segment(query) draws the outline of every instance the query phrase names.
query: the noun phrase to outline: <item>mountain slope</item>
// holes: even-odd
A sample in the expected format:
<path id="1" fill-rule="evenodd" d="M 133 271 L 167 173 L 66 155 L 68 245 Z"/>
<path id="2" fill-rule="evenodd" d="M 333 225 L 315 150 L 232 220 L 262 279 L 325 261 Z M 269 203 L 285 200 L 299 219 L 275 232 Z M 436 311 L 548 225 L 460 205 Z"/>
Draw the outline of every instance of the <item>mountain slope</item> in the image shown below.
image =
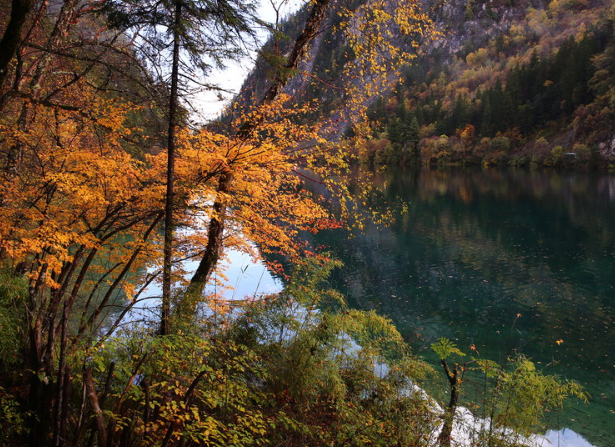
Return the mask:
<path id="1" fill-rule="evenodd" d="M 430 0 L 426 6 L 442 36 L 435 40 L 421 44 L 422 54 L 413 65 L 404 68 L 404 81 L 381 98 L 372 98 L 369 117 L 374 122 L 372 139 L 368 144 L 356 149 L 364 162 L 369 164 L 423 162 L 464 164 L 468 163 L 557 166 L 562 165 L 584 165 L 613 166 L 615 155 L 615 46 L 613 40 L 613 20 L 615 13 L 608 0 L 554 0 L 550 2 L 527 0 Z M 334 32 L 338 20 L 334 15 L 313 46 L 301 70 L 306 73 L 290 83 L 287 92 L 294 95 L 297 101 L 320 99 L 320 110 L 309 119 L 336 118 L 338 138 L 348 123 L 340 118 L 345 107 L 343 84 L 351 81 L 341 76 L 344 65 L 354 57 L 343 36 Z M 261 57 L 256 68 L 246 81 L 242 95 L 244 101 L 264 88 L 267 77 L 267 66 L 273 58 Z M 282 31 L 292 36 L 305 13 L 300 11 L 285 23 Z M 411 52 L 415 51 L 410 40 L 392 36 L 396 44 Z M 274 54 L 265 48 L 263 54 Z"/>

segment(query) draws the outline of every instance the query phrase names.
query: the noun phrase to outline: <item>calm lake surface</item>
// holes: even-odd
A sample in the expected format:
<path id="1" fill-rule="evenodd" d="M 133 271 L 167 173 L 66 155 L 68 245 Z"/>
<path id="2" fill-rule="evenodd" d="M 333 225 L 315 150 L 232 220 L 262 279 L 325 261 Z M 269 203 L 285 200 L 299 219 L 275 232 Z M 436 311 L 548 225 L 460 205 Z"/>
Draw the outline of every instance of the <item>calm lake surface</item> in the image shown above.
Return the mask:
<path id="1" fill-rule="evenodd" d="M 553 418 L 552 429 L 571 428 L 597 447 L 615 446 L 615 175 L 591 173 L 511 171 L 452 168 L 448 169 L 390 170 L 376 176 L 377 183 L 383 186 L 383 194 L 374 198 L 375 204 L 393 213 L 390 225 L 385 228 L 368 225 L 364 232 L 336 230 L 319 233 L 314 242 L 328 247 L 346 265 L 334 275 L 334 286 L 345 294 L 351 306 L 364 309 L 373 309 L 392 318 L 400 331 L 424 356 L 431 356 L 429 346 L 439 337 L 448 337 L 467 353 L 473 343 L 482 357 L 500 361 L 517 352 L 527 355 L 545 371 L 580 382 L 591 395 L 589 404 L 574 402 Z"/>

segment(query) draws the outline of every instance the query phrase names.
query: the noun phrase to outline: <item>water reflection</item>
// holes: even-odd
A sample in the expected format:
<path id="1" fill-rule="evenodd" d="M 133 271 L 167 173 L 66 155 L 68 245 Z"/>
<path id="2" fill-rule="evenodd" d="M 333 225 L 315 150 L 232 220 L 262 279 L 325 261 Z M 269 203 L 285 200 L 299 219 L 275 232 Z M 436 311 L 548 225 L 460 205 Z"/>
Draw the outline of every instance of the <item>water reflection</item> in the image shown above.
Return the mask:
<path id="1" fill-rule="evenodd" d="M 346 267 L 335 276 L 336 284 L 347 296 L 352 305 L 376 310 L 393 318 L 401 332 L 419 348 L 428 346 L 438 336 L 454 338 L 462 348 L 474 343 L 483 356 L 499 361 L 520 350 L 551 372 L 582 382 L 592 395 L 589 406 L 577 405 L 559 417 L 561 426 L 573 428 L 599 447 L 615 445 L 615 272 L 615 176 L 600 174 L 485 170 L 440 170 L 423 169 L 415 171 L 388 171 L 375 177 L 382 189 L 372 205 L 394 213 L 387 229 L 368 224 L 364 232 L 344 235 L 352 238 L 350 244 L 338 230 L 320 234 L 315 242 L 330 246 Z"/>
<path id="2" fill-rule="evenodd" d="M 282 289 L 282 283 L 270 272 L 262 261 L 255 260 L 247 253 L 229 249 L 220 263 L 219 273 L 215 274 L 213 280 L 207 286 L 205 291 L 206 295 L 227 301 L 252 299 L 258 296 L 276 293 Z M 144 299 L 138 306 L 134 306 L 124 321 L 129 323 L 140 322 L 147 322 L 152 325 L 159 320 L 162 291 L 161 283 L 153 281 L 143 292 Z M 183 262 L 182 267 L 187 272 L 186 279 L 187 281 L 198 267 L 199 261 L 192 260 Z"/>

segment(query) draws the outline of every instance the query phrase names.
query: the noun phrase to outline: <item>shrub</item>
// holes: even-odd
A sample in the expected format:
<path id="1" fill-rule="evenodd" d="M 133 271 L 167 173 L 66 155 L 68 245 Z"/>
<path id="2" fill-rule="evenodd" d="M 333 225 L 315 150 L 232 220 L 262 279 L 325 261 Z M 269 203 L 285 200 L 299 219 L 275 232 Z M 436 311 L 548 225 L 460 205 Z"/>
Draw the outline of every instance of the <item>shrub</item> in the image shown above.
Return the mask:
<path id="1" fill-rule="evenodd" d="M 576 143 L 573 147 L 573 151 L 576 155 L 577 159 L 580 161 L 588 161 L 591 156 L 591 152 L 587 145 L 583 144 Z"/>
<path id="2" fill-rule="evenodd" d="M 508 152 L 511 147 L 511 142 L 509 138 L 504 136 L 495 136 L 489 143 L 489 151 L 499 151 Z"/>
<path id="3" fill-rule="evenodd" d="M 559 164 L 564 154 L 564 150 L 562 146 L 558 145 L 558 146 L 553 147 L 553 149 L 551 150 L 549 155 L 545 158 L 544 162 L 545 166 L 555 166 Z"/>

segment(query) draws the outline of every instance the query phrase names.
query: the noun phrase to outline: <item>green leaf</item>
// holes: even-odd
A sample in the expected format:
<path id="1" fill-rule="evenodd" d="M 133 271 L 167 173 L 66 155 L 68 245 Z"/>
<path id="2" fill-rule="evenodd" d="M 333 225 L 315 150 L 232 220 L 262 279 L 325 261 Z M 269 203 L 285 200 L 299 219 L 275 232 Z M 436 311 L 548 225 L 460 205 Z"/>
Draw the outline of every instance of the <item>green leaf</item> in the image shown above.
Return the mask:
<path id="1" fill-rule="evenodd" d="M 445 359 L 451 355 L 465 356 L 465 354 L 457 348 L 455 343 L 444 337 L 440 337 L 436 343 L 432 344 L 431 348 L 436 352 L 441 360 Z"/>

